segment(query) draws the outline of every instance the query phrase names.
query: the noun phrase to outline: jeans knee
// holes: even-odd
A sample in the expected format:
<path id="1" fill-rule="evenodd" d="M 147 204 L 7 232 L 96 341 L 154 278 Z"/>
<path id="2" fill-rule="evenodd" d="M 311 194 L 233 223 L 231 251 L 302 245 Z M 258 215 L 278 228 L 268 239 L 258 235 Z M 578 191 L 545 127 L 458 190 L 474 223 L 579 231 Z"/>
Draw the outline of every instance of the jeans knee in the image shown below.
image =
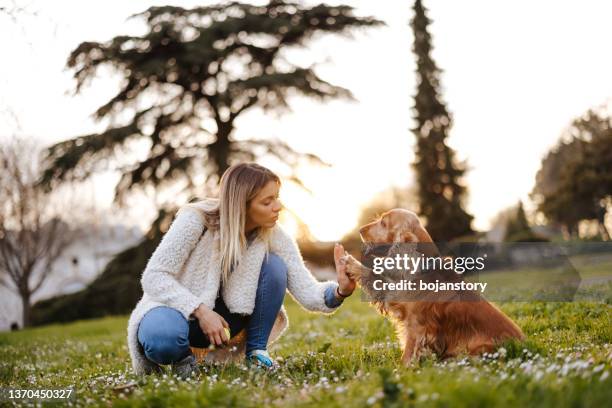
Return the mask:
<path id="1" fill-rule="evenodd" d="M 179 333 L 169 333 L 165 334 L 161 334 L 144 346 L 145 350 L 145 356 L 158 364 L 170 364 L 178 361 L 185 357 L 189 352 L 189 344 L 187 336 L 185 336 Z"/>
<path id="2" fill-rule="evenodd" d="M 138 331 L 138 339 L 142 346 L 146 357 L 150 360 L 158 364 L 170 364 L 180 360 L 189 354 L 189 326 L 187 322 L 178 311 L 165 307 L 159 307 L 153 309 L 146 314 L 140 324 Z"/>
<path id="3" fill-rule="evenodd" d="M 287 286 L 287 267 L 282 259 L 277 255 L 270 252 L 264 260 L 261 270 L 262 277 L 266 282 L 268 286 L 275 288 L 284 294 Z"/>

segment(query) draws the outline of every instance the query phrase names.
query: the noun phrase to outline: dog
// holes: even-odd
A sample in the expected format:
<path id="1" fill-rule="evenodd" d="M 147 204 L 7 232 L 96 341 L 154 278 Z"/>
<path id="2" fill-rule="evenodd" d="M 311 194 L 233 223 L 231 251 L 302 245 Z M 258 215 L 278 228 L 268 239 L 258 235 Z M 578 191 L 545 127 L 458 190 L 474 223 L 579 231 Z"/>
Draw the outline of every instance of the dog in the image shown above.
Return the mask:
<path id="1" fill-rule="evenodd" d="M 419 360 L 421 356 L 433 352 L 440 359 L 455 357 L 461 354 L 476 355 L 492 351 L 501 343 L 509 339 L 524 340 L 525 336 L 521 330 L 508 316 L 477 293 L 470 293 L 468 302 L 461 297 L 456 300 L 438 298 L 434 301 L 422 300 L 407 301 L 379 300 L 373 302 L 380 313 L 389 317 L 394 323 L 402 350 L 402 363 L 408 366 Z M 359 233 L 366 245 L 401 243 L 422 244 L 421 252 L 428 256 L 439 256 L 438 249 L 414 212 L 403 209 L 393 209 L 384 213 L 376 220 L 360 228 Z M 347 275 L 356 281 L 364 291 L 373 291 L 365 281 L 372 271 L 352 256 L 345 252 L 342 258 L 347 267 Z"/>

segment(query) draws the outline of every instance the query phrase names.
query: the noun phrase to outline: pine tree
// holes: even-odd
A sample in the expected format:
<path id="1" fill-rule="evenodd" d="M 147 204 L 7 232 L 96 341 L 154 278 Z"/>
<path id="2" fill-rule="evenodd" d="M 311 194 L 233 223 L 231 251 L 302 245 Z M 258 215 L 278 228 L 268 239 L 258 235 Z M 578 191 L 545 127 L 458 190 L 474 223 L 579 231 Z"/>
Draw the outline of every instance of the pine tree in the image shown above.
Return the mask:
<path id="1" fill-rule="evenodd" d="M 506 226 L 505 241 L 518 241 L 530 239 L 534 236 L 529 225 L 523 206 L 522 201 L 519 200 L 518 204 L 514 213 L 507 221 Z"/>
<path id="2" fill-rule="evenodd" d="M 416 0 L 414 6 L 414 15 L 411 24 L 414 34 L 413 51 L 416 57 L 418 84 L 414 107 L 417 126 L 412 130 L 416 138 L 416 158 L 414 164 L 417 182 L 420 212 L 426 219 L 427 228 L 434 240 L 445 241 L 472 233 L 471 224 L 473 217 L 463 209 L 463 203 L 467 190 L 460 182 L 465 172 L 465 164 L 456 162 L 454 151 L 446 143 L 451 126 L 452 119 L 441 97 L 439 78 L 440 70 L 431 56 L 432 46 L 432 38 L 428 31 L 428 27 L 431 21 L 427 16 L 421 0 Z"/>

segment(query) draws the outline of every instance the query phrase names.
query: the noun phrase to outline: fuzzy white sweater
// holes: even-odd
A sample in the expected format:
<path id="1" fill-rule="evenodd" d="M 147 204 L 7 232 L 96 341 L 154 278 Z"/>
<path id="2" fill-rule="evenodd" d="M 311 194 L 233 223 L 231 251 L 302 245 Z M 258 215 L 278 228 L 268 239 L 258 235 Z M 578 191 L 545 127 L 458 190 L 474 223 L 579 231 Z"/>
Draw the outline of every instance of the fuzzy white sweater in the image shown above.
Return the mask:
<path id="1" fill-rule="evenodd" d="M 213 198 L 181 207 L 173 222 L 149 260 L 142 275 L 141 282 L 144 294 L 129 317 L 127 332 L 128 347 L 135 373 L 142 374 L 151 370 L 154 366 L 145 356 L 137 338 L 138 326 L 143 316 L 154 307 L 165 305 L 179 310 L 187 320 L 193 311 L 202 303 L 212 309 L 219 291 L 221 275 L 218 231 L 207 228 L 200 210 L 209 209 L 217 203 Z M 285 262 L 288 270 L 287 290 L 298 303 L 308 310 L 329 313 L 337 310 L 325 306 L 324 295 L 326 288 L 337 284 L 331 281 L 319 283 L 306 267 L 296 243 L 278 224 L 273 230 L 270 245 L 270 252 L 275 253 Z M 232 313 L 251 314 L 254 308 L 258 279 L 265 252 L 265 244 L 260 238 L 255 238 L 223 288 L 222 297 Z M 287 326 L 288 320 L 283 308 L 277 318 L 270 341 L 277 339 Z M 244 349 L 240 347 L 233 353 L 239 353 Z M 234 354 L 233 359 L 240 358 Z"/>

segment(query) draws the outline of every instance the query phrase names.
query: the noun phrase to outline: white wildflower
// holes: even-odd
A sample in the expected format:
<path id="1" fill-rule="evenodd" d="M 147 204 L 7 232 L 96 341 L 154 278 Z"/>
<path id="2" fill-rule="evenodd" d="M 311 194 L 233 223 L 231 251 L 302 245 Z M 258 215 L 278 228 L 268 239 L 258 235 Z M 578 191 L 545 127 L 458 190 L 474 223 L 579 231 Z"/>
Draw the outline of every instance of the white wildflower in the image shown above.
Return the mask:
<path id="1" fill-rule="evenodd" d="M 595 373 L 599 372 L 603 370 L 605 366 L 604 364 L 601 364 L 599 365 L 595 367 L 594 366 L 593 373 Z"/>

